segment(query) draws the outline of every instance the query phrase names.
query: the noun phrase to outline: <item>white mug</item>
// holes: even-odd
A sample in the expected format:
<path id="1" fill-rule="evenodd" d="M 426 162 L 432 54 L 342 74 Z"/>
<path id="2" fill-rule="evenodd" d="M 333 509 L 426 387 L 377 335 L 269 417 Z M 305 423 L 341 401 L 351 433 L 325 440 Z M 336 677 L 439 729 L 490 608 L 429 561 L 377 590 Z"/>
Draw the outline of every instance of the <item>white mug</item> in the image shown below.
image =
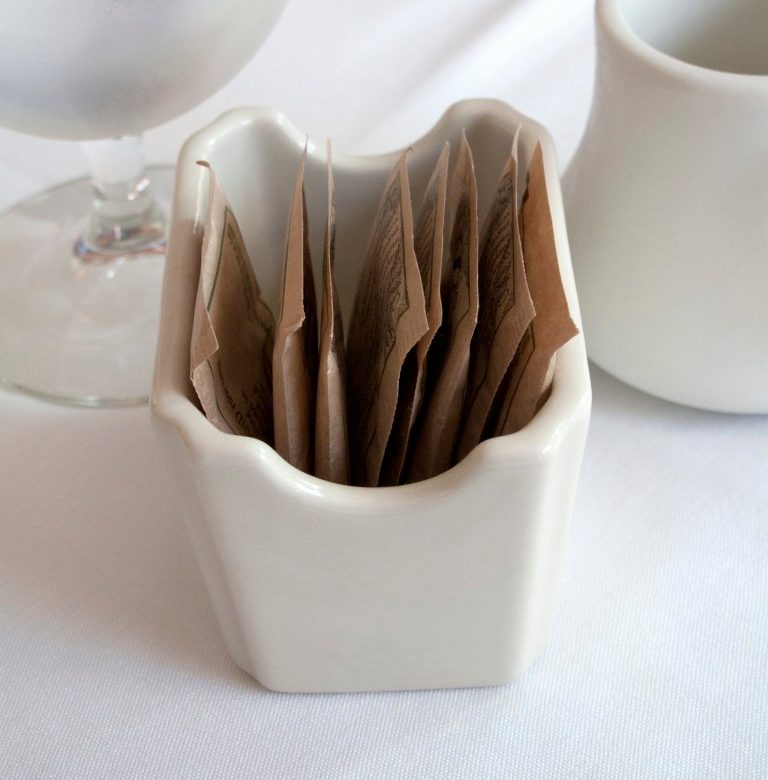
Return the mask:
<path id="1" fill-rule="evenodd" d="M 718 411 L 768 413 L 768 2 L 760 0 L 596 0 L 597 68 L 593 106 L 585 136 L 564 179 L 567 220 L 588 349 L 594 362 L 627 383 L 669 400 Z"/>

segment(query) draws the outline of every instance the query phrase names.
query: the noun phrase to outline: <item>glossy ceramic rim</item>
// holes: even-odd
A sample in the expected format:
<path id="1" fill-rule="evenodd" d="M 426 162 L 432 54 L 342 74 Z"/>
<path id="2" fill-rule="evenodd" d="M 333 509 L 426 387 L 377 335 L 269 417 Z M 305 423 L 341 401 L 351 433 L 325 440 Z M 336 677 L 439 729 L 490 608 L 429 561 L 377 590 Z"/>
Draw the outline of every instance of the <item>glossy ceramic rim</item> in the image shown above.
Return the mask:
<path id="1" fill-rule="evenodd" d="M 619 47 L 626 51 L 638 62 L 655 70 L 661 74 L 689 84 L 752 96 L 768 97 L 768 75 L 736 73 L 709 68 L 683 61 L 656 48 L 639 36 L 629 24 L 620 7 L 620 0 L 596 0 L 596 8 L 595 12 L 597 23 L 603 31 L 612 38 Z"/>
<path id="2" fill-rule="evenodd" d="M 432 494 L 458 489 L 461 483 L 472 478 L 477 469 L 504 469 L 541 462 L 557 449 L 572 427 L 589 415 L 591 407 L 591 391 L 583 336 L 580 332 L 559 354 L 550 398 L 529 424 L 518 433 L 486 440 L 449 471 L 427 480 L 407 485 L 374 489 L 334 484 L 299 471 L 283 459 L 272 447 L 256 439 L 231 435 L 216 429 L 188 398 L 180 385 L 180 366 L 187 366 L 182 380 L 188 384 L 188 363 L 171 353 L 175 310 L 180 303 L 169 288 L 169 269 L 176 260 L 180 216 L 194 217 L 197 226 L 206 191 L 205 179 L 195 161 L 208 158 L 208 151 L 231 131 L 244 124 L 268 122 L 279 127 L 290 143 L 303 150 L 306 138 L 284 114 L 272 108 L 240 108 L 229 111 L 190 138 L 181 149 L 177 169 L 177 185 L 164 288 L 158 349 L 151 401 L 152 413 L 174 427 L 192 455 L 202 459 L 225 459 L 256 464 L 288 493 L 320 497 L 343 508 L 353 499 L 357 511 L 366 509 L 390 511 L 400 505 L 412 507 L 414 498 L 427 501 Z M 541 142 L 562 278 L 573 319 L 582 329 L 567 239 L 557 167 L 552 141 L 543 127 L 497 100 L 468 100 L 453 104 L 431 130 L 409 147 L 431 142 L 432 136 L 443 137 L 443 125 L 467 123 L 489 113 L 514 130 L 518 124 L 526 126 Z M 369 156 L 357 156 L 334 152 L 334 167 L 379 167 L 400 152 Z M 317 146 L 309 142 L 308 154 L 324 154 Z"/>

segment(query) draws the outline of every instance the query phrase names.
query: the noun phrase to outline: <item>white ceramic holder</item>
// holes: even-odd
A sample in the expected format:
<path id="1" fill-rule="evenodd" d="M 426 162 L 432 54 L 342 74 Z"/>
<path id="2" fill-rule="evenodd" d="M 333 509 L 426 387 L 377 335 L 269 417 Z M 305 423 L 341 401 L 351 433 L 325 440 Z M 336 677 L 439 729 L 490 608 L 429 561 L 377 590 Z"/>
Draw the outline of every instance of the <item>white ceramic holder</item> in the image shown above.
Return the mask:
<path id="1" fill-rule="evenodd" d="M 558 353 L 551 396 L 532 422 L 519 433 L 485 441 L 449 472 L 421 483 L 389 489 L 337 486 L 297 471 L 262 441 L 222 433 L 207 421 L 195 403 L 189 376 L 189 346 L 207 190 L 206 174 L 194 161 L 207 159 L 218 173 L 239 220 L 266 300 L 276 312 L 290 193 L 306 139 L 281 113 L 268 109 L 234 109 L 190 139 L 180 153 L 152 405 L 157 434 L 184 501 L 188 528 L 228 647 L 236 663 L 266 687 L 282 691 L 324 692 L 481 686 L 508 682 L 528 668 L 550 631 L 590 411 L 591 393 L 583 338 L 577 336 Z M 579 318 L 552 142 L 543 128 L 500 102 L 479 100 L 456 103 L 427 135 L 414 144 L 408 160 L 416 203 L 445 140 L 458 141 L 463 127 L 475 152 L 482 218 L 518 123 L 524 171 L 538 139 L 542 144 L 561 272 L 573 319 Z M 347 322 L 367 236 L 383 186 L 398 153 L 358 158 L 334 152 L 337 226 L 336 278 Z M 325 145 L 309 143 L 306 175 L 311 247 L 318 274 L 325 207 Z"/>

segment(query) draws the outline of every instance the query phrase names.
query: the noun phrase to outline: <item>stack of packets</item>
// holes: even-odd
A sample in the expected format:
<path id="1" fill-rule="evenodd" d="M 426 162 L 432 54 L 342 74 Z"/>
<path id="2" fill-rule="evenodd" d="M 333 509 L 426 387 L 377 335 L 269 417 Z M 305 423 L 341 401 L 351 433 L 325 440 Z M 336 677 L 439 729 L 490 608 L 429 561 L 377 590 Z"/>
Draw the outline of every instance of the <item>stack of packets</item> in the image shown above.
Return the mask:
<path id="1" fill-rule="evenodd" d="M 308 239 L 307 208 L 303 184 L 306 152 L 301 160 L 288 218 L 280 309 L 276 323 L 264 301 L 235 217 L 212 169 L 191 349 L 191 378 L 206 416 L 221 430 L 262 439 L 299 470 L 333 482 L 363 486 L 390 486 L 430 478 L 452 467 L 485 438 L 517 432 L 531 420 L 548 396 L 556 351 L 578 332 L 570 316 L 559 273 L 541 149 L 537 146 L 528 170 L 526 189 L 518 209 L 518 130 L 481 231 L 472 150 L 463 134 L 449 183 L 449 146 L 446 142 L 417 211 L 412 210 L 406 152 L 401 155 L 386 184 L 366 249 L 360 246 L 362 271 L 346 339 L 334 277 L 335 224 L 333 170 L 328 146 L 328 194 L 319 321 Z"/>

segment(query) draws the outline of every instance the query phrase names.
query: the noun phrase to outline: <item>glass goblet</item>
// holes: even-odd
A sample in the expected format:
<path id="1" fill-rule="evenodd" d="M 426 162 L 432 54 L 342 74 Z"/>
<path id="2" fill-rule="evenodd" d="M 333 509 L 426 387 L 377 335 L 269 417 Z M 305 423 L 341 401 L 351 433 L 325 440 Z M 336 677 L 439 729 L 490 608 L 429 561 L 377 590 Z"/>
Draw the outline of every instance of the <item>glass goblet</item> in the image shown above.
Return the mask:
<path id="1" fill-rule="evenodd" d="M 146 401 L 149 389 L 156 333 L 168 203 L 174 180 L 171 166 L 144 167 L 140 133 L 181 114 L 210 96 L 240 70 L 260 46 L 288 0 L 25 0 L 0 0 L 0 124 L 15 131 L 53 138 L 84 141 L 93 177 L 59 185 L 0 214 L 0 383 L 56 401 L 87 406 L 124 405 Z"/>

